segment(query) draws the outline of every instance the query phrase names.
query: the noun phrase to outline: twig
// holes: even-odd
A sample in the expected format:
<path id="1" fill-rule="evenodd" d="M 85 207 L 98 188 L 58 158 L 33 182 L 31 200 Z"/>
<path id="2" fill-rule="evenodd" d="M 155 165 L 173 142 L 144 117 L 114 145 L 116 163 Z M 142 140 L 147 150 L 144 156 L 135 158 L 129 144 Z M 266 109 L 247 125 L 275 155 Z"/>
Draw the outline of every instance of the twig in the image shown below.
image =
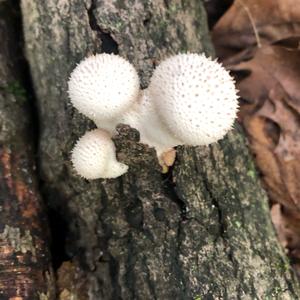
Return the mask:
<path id="1" fill-rule="evenodd" d="M 251 25 L 253 29 L 255 36 L 258 48 L 261 48 L 262 45 L 260 39 L 258 31 L 256 26 L 255 23 L 254 19 L 249 9 L 244 3 L 242 0 L 237 0 L 237 1 L 242 7 L 245 11 L 248 16 L 251 23 Z"/>

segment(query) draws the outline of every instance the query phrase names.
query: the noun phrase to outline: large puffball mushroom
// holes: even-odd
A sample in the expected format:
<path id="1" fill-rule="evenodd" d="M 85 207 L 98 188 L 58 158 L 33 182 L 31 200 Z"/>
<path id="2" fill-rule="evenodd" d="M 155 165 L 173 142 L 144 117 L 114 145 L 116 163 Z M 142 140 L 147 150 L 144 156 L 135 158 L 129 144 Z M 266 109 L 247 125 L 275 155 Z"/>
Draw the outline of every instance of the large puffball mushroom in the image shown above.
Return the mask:
<path id="1" fill-rule="evenodd" d="M 148 88 L 149 96 L 155 107 L 155 111 L 170 133 L 175 138 L 182 142 L 179 144 L 192 145 L 207 145 L 220 139 L 232 128 L 236 115 L 238 107 L 238 98 L 235 86 L 234 81 L 227 71 L 217 62 L 200 54 L 180 54 L 171 57 L 162 62 L 155 70 Z"/>
<path id="2" fill-rule="evenodd" d="M 128 166 L 116 160 L 116 153 L 114 144 L 107 132 L 101 129 L 95 129 L 88 132 L 78 140 L 72 152 L 71 158 L 74 168 L 79 175 L 87 179 L 110 178 L 115 178 L 120 176 L 127 172 Z"/>
<path id="3" fill-rule="evenodd" d="M 98 127 L 104 128 L 110 130 L 115 126 L 119 116 L 126 112 L 129 108 L 137 99 L 139 95 L 139 80 L 138 75 L 134 67 L 125 59 L 117 55 L 116 54 L 97 54 L 86 58 L 80 62 L 71 74 L 68 85 L 69 96 L 73 105 L 83 114 L 94 121 Z"/>

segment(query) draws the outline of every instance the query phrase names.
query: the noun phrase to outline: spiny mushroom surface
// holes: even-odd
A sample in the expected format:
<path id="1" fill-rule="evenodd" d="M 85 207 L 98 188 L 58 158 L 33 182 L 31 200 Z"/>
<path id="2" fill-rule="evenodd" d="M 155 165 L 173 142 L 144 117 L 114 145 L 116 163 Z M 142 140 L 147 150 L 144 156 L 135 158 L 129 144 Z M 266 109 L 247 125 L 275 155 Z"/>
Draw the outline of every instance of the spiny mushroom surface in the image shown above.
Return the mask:
<path id="1" fill-rule="evenodd" d="M 78 140 L 72 152 L 71 158 L 75 171 L 81 176 L 87 179 L 108 178 L 115 178 L 120 176 L 127 172 L 128 166 L 116 160 L 115 148 L 114 144 L 111 139 L 110 135 L 105 131 L 101 129 L 95 129 L 88 132 Z"/>
<path id="2" fill-rule="evenodd" d="M 235 87 L 234 81 L 227 71 L 217 62 L 200 54 L 180 54 L 169 58 L 162 62 L 155 70 L 148 88 L 149 96 L 155 107 L 156 112 L 172 136 L 182 141 L 182 144 L 195 146 L 200 145 L 207 145 L 221 139 L 231 129 L 235 119 L 238 107 L 238 99 Z"/>
<path id="3" fill-rule="evenodd" d="M 118 55 L 108 54 L 97 54 L 89 57 L 80 62 L 71 74 L 68 84 L 69 95 L 72 103 L 77 110 L 94 121 L 98 127 L 106 128 L 109 130 L 116 125 L 113 120 L 122 116 L 137 99 L 139 94 L 139 79 L 135 68 L 126 60 Z"/>
<path id="4" fill-rule="evenodd" d="M 232 128 L 238 108 L 238 98 L 233 79 L 220 63 L 201 54 L 181 54 L 170 57 L 164 61 L 155 69 L 148 88 L 140 92 L 137 72 L 132 65 L 124 59 L 116 55 L 100 54 L 84 59 L 75 69 L 71 75 L 69 82 L 69 94 L 72 104 L 82 113 L 93 120 L 99 128 L 105 128 L 112 136 L 118 123 L 124 123 L 139 130 L 142 142 L 154 147 L 161 162 L 165 152 L 170 153 L 173 158 L 172 148 L 178 145 L 207 145 L 221 139 Z M 80 139 L 73 150 L 72 159 L 75 168 L 80 175 L 88 179 L 117 177 L 127 172 L 127 166 L 116 161 L 114 145 L 107 132 L 96 130 L 88 133 Z M 170 158 L 165 166 L 170 166 Z M 110 162 L 105 164 L 105 160 Z"/>

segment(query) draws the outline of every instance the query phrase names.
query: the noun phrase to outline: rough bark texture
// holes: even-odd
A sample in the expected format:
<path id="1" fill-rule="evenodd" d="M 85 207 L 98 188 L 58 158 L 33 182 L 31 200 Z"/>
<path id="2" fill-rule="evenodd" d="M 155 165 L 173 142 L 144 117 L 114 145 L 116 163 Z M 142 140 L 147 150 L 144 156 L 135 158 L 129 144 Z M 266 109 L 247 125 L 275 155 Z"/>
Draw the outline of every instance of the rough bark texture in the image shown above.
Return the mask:
<path id="1" fill-rule="evenodd" d="M 31 114 L 30 105 L 22 84 L 24 77 L 20 75 L 24 70 L 24 65 L 19 49 L 18 26 L 17 8 L 8 1 L 0 1 L 0 8 L 0 129 L 0 267 L 0 299 L 14 299 L 18 300 L 27 299 L 53 299 L 54 293 L 54 283 L 47 241 L 48 239 L 45 214 L 38 190 L 33 160 L 34 148 L 33 140 L 30 135 L 30 118 Z"/>
<path id="2" fill-rule="evenodd" d="M 119 159 L 130 166 L 130 171 L 119 179 L 88 182 L 76 177 L 69 161 L 69 153 L 76 139 L 94 125 L 71 107 L 66 90 L 68 77 L 72 69 L 83 57 L 96 52 L 117 53 L 129 59 L 138 69 L 142 82 L 142 87 L 146 87 L 154 66 L 164 57 L 182 51 L 204 52 L 214 55 L 209 39 L 204 10 L 200 0 L 151 1 L 141 0 L 90 1 L 76 0 L 22 0 L 22 8 L 27 57 L 29 61 L 39 110 L 40 130 L 40 145 L 39 168 L 42 179 L 43 194 L 50 208 L 52 218 L 53 240 L 60 243 L 54 250 L 58 272 L 59 298 L 67 299 L 297 299 L 300 294 L 298 285 L 278 244 L 270 221 L 266 197 L 258 182 L 253 164 L 242 136 L 237 129 L 220 142 L 208 147 L 187 148 L 179 146 L 176 164 L 168 174 L 162 175 L 153 149 L 138 143 L 138 133 L 122 125 L 115 139 L 118 149 Z"/>

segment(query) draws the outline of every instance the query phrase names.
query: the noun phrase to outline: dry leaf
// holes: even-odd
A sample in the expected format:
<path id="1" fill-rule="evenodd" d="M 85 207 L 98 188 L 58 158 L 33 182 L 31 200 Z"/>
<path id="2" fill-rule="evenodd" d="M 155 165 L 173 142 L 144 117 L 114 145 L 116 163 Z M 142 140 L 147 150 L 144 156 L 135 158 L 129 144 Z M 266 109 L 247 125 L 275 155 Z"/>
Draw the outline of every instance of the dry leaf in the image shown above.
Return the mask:
<path id="1" fill-rule="evenodd" d="M 235 0 L 234 3 L 218 22 L 215 26 L 213 32 L 213 39 L 217 54 L 223 61 L 232 56 L 245 49 L 249 50 L 254 47 L 259 43 L 262 45 L 267 45 L 277 41 L 297 35 L 300 35 L 300 0 Z"/>
<path id="2" fill-rule="evenodd" d="M 271 214 L 273 223 L 275 228 L 277 232 L 278 238 L 281 244 L 282 245 L 294 264 L 294 267 L 299 277 L 300 273 L 300 263 L 299 265 L 300 257 L 300 216 L 298 211 L 293 210 L 289 210 L 285 208 L 279 204 L 272 205 Z"/>
<path id="3" fill-rule="evenodd" d="M 272 204 L 271 214 L 279 239 L 292 261 L 294 267 L 300 278 L 300 87 L 300 0 L 235 0 L 234 3 L 216 24 L 213 31 L 213 39 L 217 54 L 228 68 L 232 70 L 237 79 L 237 86 L 240 91 L 241 101 L 241 108 L 239 119 L 245 129 L 256 160 L 257 166 L 261 173 L 263 182 Z"/>
<path id="4" fill-rule="evenodd" d="M 261 172 L 265 186 L 272 201 L 282 204 L 291 209 L 300 209 L 300 93 L 300 50 L 290 49 L 279 46 L 266 46 L 257 50 L 254 56 L 251 60 L 239 64 L 230 68 L 237 72 L 245 71 L 250 72 L 250 75 L 237 82 L 237 86 L 240 91 L 240 96 L 247 100 L 245 104 L 241 106 L 241 113 L 240 117 L 248 135 L 253 153 L 255 154 L 257 165 Z"/>

